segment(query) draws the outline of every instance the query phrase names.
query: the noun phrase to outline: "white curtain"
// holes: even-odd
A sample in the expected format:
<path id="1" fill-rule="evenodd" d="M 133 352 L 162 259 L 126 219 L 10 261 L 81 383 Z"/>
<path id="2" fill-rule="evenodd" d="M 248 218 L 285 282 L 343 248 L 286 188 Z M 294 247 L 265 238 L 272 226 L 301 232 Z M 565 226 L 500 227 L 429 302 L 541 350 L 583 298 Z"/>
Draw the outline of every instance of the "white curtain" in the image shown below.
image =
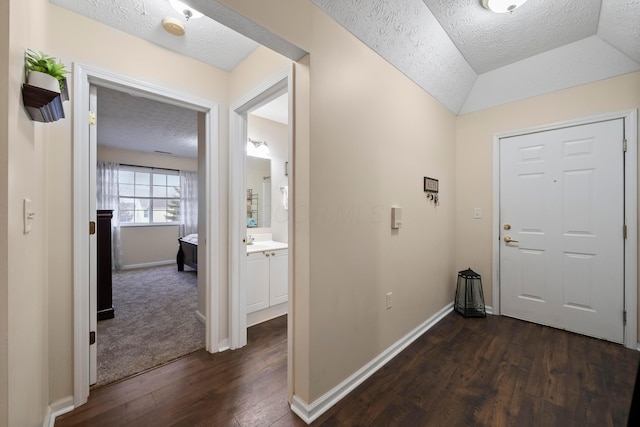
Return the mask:
<path id="1" fill-rule="evenodd" d="M 182 237 L 191 234 L 197 233 L 198 225 L 198 176 L 197 172 L 185 171 L 180 171 L 180 216 Z"/>
<path id="2" fill-rule="evenodd" d="M 97 186 L 96 190 L 97 198 L 97 209 L 106 209 L 113 210 L 112 227 L 112 265 L 114 270 L 120 270 L 123 266 L 123 261 L 120 231 L 119 210 L 119 197 L 118 178 L 119 164 L 110 162 L 98 161 L 96 174 L 97 176 Z"/>

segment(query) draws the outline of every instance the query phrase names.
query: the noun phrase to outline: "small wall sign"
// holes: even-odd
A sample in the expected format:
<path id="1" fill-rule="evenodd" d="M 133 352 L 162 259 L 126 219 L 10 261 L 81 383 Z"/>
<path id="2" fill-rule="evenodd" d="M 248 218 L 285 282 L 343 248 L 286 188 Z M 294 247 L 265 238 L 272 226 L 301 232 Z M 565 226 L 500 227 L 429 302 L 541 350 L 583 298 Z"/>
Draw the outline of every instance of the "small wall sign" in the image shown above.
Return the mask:
<path id="1" fill-rule="evenodd" d="M 438 193 L 439 183 L 440 182 L 436 179 L 431 178 L 427 177 L 424 177 L 424 192 L 437 193 Z"/>

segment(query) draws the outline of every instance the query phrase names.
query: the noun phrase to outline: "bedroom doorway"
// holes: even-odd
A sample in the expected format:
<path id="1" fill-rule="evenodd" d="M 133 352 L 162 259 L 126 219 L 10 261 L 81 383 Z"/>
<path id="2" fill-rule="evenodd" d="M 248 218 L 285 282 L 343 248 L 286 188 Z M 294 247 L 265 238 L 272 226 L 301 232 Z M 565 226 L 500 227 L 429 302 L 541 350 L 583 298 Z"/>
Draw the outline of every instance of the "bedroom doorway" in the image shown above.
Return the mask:
<path id="1" fill-rule="evenodd" d="M 218 211 L 218 178 L 215 167 L 218 163 L 217 146 L 218 109 L 217 104 L 100 70 L 92 67 L 74 64 L 74 90 L 75 94 L 74 115 L 74 247 L 74 405 L 79 406 L 87 401 L 89 394 L 89 384 L 96 367 L 95 335 L 96 317 L 96 284 L 90 278 L 95 276 L 95 268 L 91 268 L 90 249 L 96 246 L 96 235 L 87 233 L 87 224 L 97 221 L 95 215 L 86 208 L 95 198 L 91 183 L 95 181 L 95 169 L 90 166 L 96 162 L 96 139 L 90 137 L 92 130 L 89 103 L 91 85 L 110 88 L 193 110 L 198 112 L 198 132 L 206 143 L 201 145 L 203 152 L 199 153 L 199 169 L 203 176 L 199 210 L 205 219 L 199 225 L 205 241 L 218 242 L 218 216 L 210 213 Z M 199 276 L 202 276 L 205 325 L 205 346 L 208 352 L 218 352 L 218 319 L 213 310 L 218 304 L 218 258 L 219 248 L 215 245 L 201 245 L 199 256 L 205 268 L 199 269 Z"/>
<path id="2" fill-rule="evenodd" d="M 96 369 L 91 378 L 92 385 L 101 386 L 153 368 L 205 347 L 204 307 L 199 308 L 199 301 L 204 302 L 204 285 L 198 283 L 197 258 L 189 257 L 186 268 L 177 265 L 178 239 L 190 235 L 197 245 L 198 205 L 198 115 L 197 111 L 113 89 L 91 85 L 91 98 L 97 98 L 92 110 L 96 114 L 97 200 L 97 284 Z M 100 224 L 106 213 L 109 217 L 111 225 L 111 251 L 105 254 Z"/>

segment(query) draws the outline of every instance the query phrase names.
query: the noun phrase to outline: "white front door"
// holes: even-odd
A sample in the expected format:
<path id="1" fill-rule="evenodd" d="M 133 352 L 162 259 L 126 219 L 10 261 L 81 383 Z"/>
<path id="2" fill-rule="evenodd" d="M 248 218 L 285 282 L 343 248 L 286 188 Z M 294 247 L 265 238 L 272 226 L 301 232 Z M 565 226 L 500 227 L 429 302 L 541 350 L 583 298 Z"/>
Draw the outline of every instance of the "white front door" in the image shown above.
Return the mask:
<path id="1" fill-rule="evenodd" d="M 624 340 L 623 312 L 624 308 L 624 186 L 623 119 L 617 119 L 500 139 L 500 301 L 502 314 L 619 343 Z"/>

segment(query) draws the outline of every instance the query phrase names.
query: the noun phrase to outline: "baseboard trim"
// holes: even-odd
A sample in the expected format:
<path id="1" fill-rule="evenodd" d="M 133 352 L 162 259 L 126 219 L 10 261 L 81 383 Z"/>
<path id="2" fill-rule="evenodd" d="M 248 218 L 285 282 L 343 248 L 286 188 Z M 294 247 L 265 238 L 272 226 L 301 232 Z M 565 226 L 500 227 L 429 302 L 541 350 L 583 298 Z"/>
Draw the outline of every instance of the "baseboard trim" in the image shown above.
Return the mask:
<path id="1" fill-rule="evenodd" d="M 177 263 L 176 262 L 175 260 L 166 260 L 164 261 L 159 261 L 146 263 L 126 265 L 122 267 L 122 270 L 129 270 L 148 267 L 161 266 L 173 264 Z M 177 264 L 176 267 L 177 269 Z"/>
<path id="2" fill-rule="evenodd" d="M 288 303 L 285 302 L 268 308 L 247 314 L 247 328 L 255 325 L 284 315 L 288 313 Z"/>
<path id="3" fill-rule="evenodd" d="M 226 339 L 221 340 L 219 344 L 218 352 L 221 352 L 226 351 L 230 349 L 229 345 L 229 341 L 228 338 L 224 338 Z"/>
<path id="4" fill-rule="evenodd" d="M 204 315 L 198 310 L 196 310 L 195 313 L 195 315 L 198 321 L 202 323 L 204 325 L 206 325 L 206 319 Z"/>
<path id="5" fill-rule="evenodd" d="M 491 315 L 495 314 L 493 312 L 493 307 L 491 306 L 485 306 L 485 310 L 487 314 L 491 314 Z"/>
<path id="6" fill-rule="evenodd" d="M 316 400 L 312 404 L 308 404 L 296 395 L 293 396 L 291 407 L 292 411 L 308 424 L 310 424 L 323 414 L 386 364 L 423 334 L 435 325 L 453 310 L 453 302 L 450 303 L 395 343 L 389 347 L 368 363 L 335 387 Z"/>
<path id="7" fill-rule="evenodd" d="M 68 396 L 64 398 L 50 404 L 47 408 L 47 412 L 44 419 L 43 423 L 43 427 L 54 427 L 56 417 L 57 417 L 72 411 L 74 408 L 74 401 L 73 396 Z"/>

